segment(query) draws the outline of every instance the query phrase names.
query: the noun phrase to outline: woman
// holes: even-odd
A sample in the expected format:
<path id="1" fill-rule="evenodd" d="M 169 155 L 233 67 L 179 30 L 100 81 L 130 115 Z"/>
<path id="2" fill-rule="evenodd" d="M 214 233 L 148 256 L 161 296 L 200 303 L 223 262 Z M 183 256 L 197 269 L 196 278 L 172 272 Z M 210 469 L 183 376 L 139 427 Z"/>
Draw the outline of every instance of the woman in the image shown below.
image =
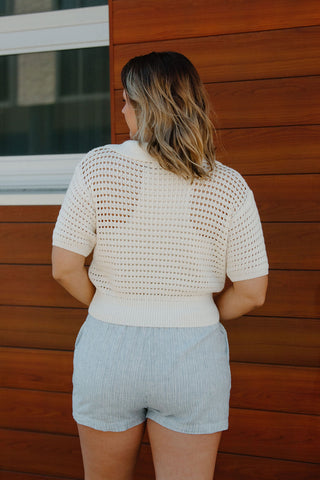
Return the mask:
<path id="1" fill-rule="evenodd" d="M 129 60 L 122 71 L 124 114 L 130 133 L 130 140 L 120 145 L 108 145 L 92 149 L 77 166 L 58 217 L 53 237 L 53 277 L 73 296 L 89 307 L 89 315 L 79 331 L 75 345 L 73 383 L 73 416 L 78 425 L 86 480 L 126 480 L 132 477 L 146 422 L 157 480 L 212 480 L 221 432 L 228 429 L 229 397 L 231 386 L 227 332 L 220 322 L 236 318 L 263 304 L 267 286 L 268 266 L 260 220 L 252 193 L 241 174 L 215 160 L 212 125 L 208 116 L 208 104 L 203 86 L 194 67 L 185 56 L 172 52 L 153 53 Z M 83 262 L 93 249 L 93 257 L 88 274 Z M 230 278 L 232 285 L 223 291 L 226 275 Z"/>

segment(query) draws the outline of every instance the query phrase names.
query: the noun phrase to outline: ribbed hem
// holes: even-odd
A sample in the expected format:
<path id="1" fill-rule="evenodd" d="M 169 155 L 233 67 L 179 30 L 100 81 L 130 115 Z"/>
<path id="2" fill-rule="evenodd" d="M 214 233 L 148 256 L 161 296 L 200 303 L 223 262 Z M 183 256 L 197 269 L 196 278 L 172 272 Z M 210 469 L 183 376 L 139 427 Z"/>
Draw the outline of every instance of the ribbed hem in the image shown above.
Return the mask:
<path id="1" fill-rule="evenodd" d="M 118 297 L 107 295 L 97 290 L 89 307 L 89 314 L 99 320 L 111 323 L 133 326 L 156 327 L 195 327 L 212 325 L 219 322 L 219 313 L 211 294 L 192 297 L 161 298 L 157 299 L 153 298 L 134 299 Z"/>
<path id="2" fill-rule="evenodd" d="M 232 282 L 246 280 L 257 278 L 263 276 L 268 275 L 269 271 L 269 266 L 267 265 L 261 268 L 247 272 L 227 272 L 228 276 Z"/>
<path id="3" fill-rule="evenodd" d="M 71 242 L 64 241 L 64 240 L 54 233 L 53 235 L 52 246 L 56 246 L 67 250 L 87 257 L 92 250 L 92 247 L 90 247 L 83 245 L 78 244 L 73 241 Z"/>

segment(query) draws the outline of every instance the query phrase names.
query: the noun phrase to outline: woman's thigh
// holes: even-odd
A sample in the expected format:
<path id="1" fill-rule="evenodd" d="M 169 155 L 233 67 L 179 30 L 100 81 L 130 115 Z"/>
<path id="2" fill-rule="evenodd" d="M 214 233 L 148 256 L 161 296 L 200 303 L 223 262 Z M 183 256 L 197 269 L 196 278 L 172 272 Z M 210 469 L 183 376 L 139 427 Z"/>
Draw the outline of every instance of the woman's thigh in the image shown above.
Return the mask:
<path id="1" fill-rule="evenodd" d="M 132 480 L 136 463 L 139 454 L 141 443 L 145 430 L 146 422 L 140 424 L 123 432 L 115 432 L 109 431 L 107 432 L 96 430 L 86 426 L 78 424 L 78 428 L 81 446 L 85 475 L 85 480 Z"/>
<path id="2" fill-rule="evenodd" d="M 213 480 L 217 454 L 222 432 L 218 432 L 210 434 L 187 434 L 174 431 L 160 425 L 152 420 L 148 419 L 147 426 L 156 476 L 156 480 L 179 480 L 183 478 L 185 480 Z"/>

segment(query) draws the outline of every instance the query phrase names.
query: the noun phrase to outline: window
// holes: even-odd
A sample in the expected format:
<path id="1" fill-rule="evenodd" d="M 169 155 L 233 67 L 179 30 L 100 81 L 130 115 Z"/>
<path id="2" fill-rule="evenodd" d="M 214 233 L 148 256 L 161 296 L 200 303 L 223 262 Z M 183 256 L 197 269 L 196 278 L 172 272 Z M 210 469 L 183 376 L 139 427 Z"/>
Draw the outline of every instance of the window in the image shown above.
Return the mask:
<path id="1" fill-rule="evenodd" d="M 80 8 L 107 5 L 109 1 L 105 0 L 0 0 L 0 15 L 4 16 L 20 14 L 36 13 L 40 12 L 68 9 Z"/>
<path id="2" fill-rule="evenodd" d="M 77 49 L 54 52 L 42 52 L 0 57 L 1 88 L 0 106 L 1 110 L 0 121 L 0 156 L 81 153 L 103 144 L 110 143 L 110 117 L 108 67 L 108 47 L 94 47 L 96 48 Z"/>
<path id="3" fill-rule="evenodd" d="M 75 95 L 87 95 L 100 94 L 109 91 L 108 60 L 109 54 L 107 48 L 94 48 L 92 49 L 84 49 L 64 51 L 59 52 L 59 94 L 64 97 Z"/>
<path id="4" fill-rule="evenodd" d="M 10 102 L 11 94 L 12 76 L 13 78 L 12 71 L 12 60 L 7 57 L 0 57 L 0 84 L 1 88 L 0 89 L 0 107 L 6 105 Z"/>
<path id="5" fill-rule="evenodd" d="M 102 0 L 59 0 L 57 3 L 57 9 L 69 9 L 74 8 L 89 7 L 108 4 L 108 1 Z"/>
<path id="6" fill-rule="evenodd" d="M 39 6 L 48 8 L 42 13 L 23 13 L 0 18 L 0 203 L 5 204 L 32 202 L 40 204 L 49 203 L 59 203 L 62 199 L 75 165 L 88 150 L 110 142 L 110 117 L 108 11 L 105 1 L 65 0 L 54 1 L 18 0 L 0 1 L 0 13 L 17 13 L 18 5 L 32 5 L 33 11 Z M 51 8 L 58 8 L 58 11 L 48 11 L 49 3 Z M 22 193 L 30 195 L 23 197 Z"/>

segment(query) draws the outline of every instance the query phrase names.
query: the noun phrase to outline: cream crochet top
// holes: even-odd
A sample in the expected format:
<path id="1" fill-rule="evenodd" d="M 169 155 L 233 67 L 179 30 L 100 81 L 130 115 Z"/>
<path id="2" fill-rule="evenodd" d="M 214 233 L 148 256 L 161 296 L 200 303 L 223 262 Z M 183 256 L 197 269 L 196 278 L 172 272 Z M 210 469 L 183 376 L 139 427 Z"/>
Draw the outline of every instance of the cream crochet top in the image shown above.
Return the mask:
<path id="1" fill-rule="evenodd" d="M 53 245 L 87 256 L 93 251 L 93 259 L 89 269 L 89 277 L 97 290 L 89 308 L 89 313 L 98 319 L 108 322 L 128 325 L 162 327 L 189 327 L 210 325 L 219 321 L 219 314 L 211 294 L 223 290 L 226 274 L 233 282 L 267 275 L 268 264 L 261 225 L 253 194 L 243 178 L 238 172 L 217 161 L 210 179 L 196 180 L 191 184 L 175 174 L 164 169 L 135 141 L 129 140 L 120 145 L 107 145 L 91 150 L 77 166 L 61 208 L 53 234 Z"/>

